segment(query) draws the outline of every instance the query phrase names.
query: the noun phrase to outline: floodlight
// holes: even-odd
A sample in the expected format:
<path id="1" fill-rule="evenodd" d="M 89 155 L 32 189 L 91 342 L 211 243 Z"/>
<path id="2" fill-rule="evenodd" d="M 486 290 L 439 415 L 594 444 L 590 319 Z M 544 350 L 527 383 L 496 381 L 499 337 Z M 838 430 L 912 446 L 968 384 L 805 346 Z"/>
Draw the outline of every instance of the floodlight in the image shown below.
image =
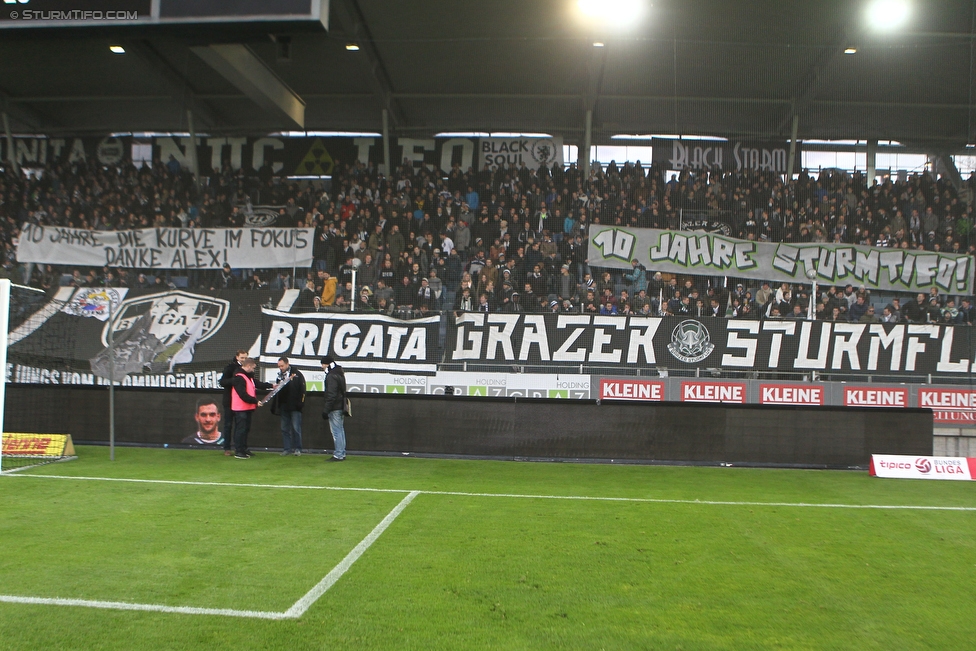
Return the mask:
<path id="1" fill-rule="evenodd" d="M 880 31 L 889 31 L 901 27 L 907 22 L 911 8 L 908 0 L 874 0 L 868 5 L 867 14 L 868 23 L 871 27 Z"/>
<path id="2" fill-rule="evenodd" d="M 844 50 L 844 54 L 851 55 L 856 54 L 857 52 L 857 48 L 855 47 L 849 47 Z"/>
<path id="3" fill-rule="evenodd" d="M 359 51 L 360 49 L 361 48 L 357 45 L 359 44 L 351 43 L 350 43 L 345 46 L 346 51 Z"/>
<path id="4" fill-rule="evenodd" d="M 284 131 L 271 133 L 269 136 L 274 137 L 295 138 L 314 137 L 380 137 L 383 135 L 378 132 L 362 131 L 320 131 L 307 130 L 303 131 Z"/>
<path id="5" fill-rule="evenodd" d="M 440 132 L 434 135 L 435 138 L 553 138 L 552 134 L 544 133 L 522 132 L 486 132 L 464 131 L 456 132 Z"/>
<path id="6" fill-rule="evenodd" d="M 680 135 L 674 134 L 616 134 L 611 136 L 611 140 L 652 140 L 656 139 L 675 140 L 710 141 L 727 142 L 729 138 L 714 136 L 694 135 L 684 134 Z"/>
<path id="7" fill-rule="evenodd" d="M 123 46 L 119 45 L 111 45 L 109 49 L 112 53 L 117 54 L 125 54 L 126 51 Z"/>
<path id="8" fill-rule="evenodd" d="M 648 4 L 646 0 L 577 0 L 577 8 L 582 17 L 592 22 L 623 27 L 632 25 L 644 15 Z"/>
<path id="9" fill-rule="evenodd" d="M 604 47 L 604 43 L 599 41 L 597 41 L 593 43 L 593 47 L 600 48 Z"/>

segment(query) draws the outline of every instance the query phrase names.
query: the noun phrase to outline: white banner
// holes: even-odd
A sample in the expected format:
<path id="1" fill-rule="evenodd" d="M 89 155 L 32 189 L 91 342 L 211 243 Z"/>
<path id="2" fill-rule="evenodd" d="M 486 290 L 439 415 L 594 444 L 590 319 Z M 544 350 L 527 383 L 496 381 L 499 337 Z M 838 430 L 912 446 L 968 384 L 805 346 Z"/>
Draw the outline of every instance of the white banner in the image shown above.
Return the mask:
<path id="1" fill-rule="evenodd" d="M 953 480 L 972 480 L 976 472 L 976 458 L 887 455 L 872 455 L 870 466 L 870 476 L 889 478 Z"/>
<path id="2" fill-rule="evenodd" d="M 452 395 L 483 397 L 511 397 L 589 400 L 591 380 L 589 375 L 562 374 L 494 373 L 471 373 L 451 371 L 440 371 L 428 383 L 428 395 L 444 395 L 449 387 Z"/>
<path id="3" fill-rule="evenodd" d="M 780 282 L 809 284 L 813 278 L 820 284 L 865 286 L 869 289 L 911 292 L 927 292 L 935 287 L 944 293 L 972 295 L 973 291 L 974 261 L 969 255 L 828 243 L 770 243 L 736 239 L 712 233 L 670 231 L 657 229 L 605 227 L 594 225 L 590 231 L 588 258 L 590 267 L 631 269 L 635 261 L 643 265 L 651 272 L 723 276 Z"/>
<path id="4" fill-rule="evenodd" d="M 442 371 L 430 376 L 346 371 L 347 386 L 350 393 L 416 394 L 425 395 L 444 395 L 449 386 L 452 395 L 478 397 L 515 397 L 586 400 L 590 398 L 591 379 L 589 375 L 477 373 Z M 304 372 L 308 391 L 323 391 L 325 375 L 322 371 L 309 370 Z M 277 368 L 268 368 L 263 372 L 267 382 L 272 382 L 277 376 Z"/>
<path id="5" fill-rule="evenodd" d="M 235 269 L 309 267 L 313 259 L 312 248 L 314 229 L 290 228 L 189 229 L 179 228 L 158 228 L 116 231 L 96 231 L 29 224 L 24 227 L 19 240 L 16 259 L 20 262 L 101 267 L 105 266 L 141 269 L 219 269 L 226 263 Z"/>
<path id="6" fill-rule="evenodd" d="M 501 165 L 519 167 L 524 163 L 528 168 L 537 170 L 542 164 L 550 169 L 555 162 L 563 166 L 563 140 L 561 136 L 556 137 L 522 138 L 517 137 L 513 138 L 495 137 L 481 138 L 478 142 L 478 169 L 494 169 Z"/>

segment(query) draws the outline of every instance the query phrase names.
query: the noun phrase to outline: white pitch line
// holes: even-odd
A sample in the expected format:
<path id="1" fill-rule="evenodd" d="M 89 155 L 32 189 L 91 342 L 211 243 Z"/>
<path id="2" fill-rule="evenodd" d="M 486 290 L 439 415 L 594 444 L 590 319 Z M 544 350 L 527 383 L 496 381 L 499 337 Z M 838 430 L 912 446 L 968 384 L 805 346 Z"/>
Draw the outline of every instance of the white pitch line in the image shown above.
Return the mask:
<path id="1" fill-rule="evenodd" d="M 421 492 L 412 490 L 345 558 L 316 585 L 293 605 L 284 615 L 295 618 L 299 617 L 327 591 L 335 584 L 402 512 Z"/>
<path id="2" fill-rule="evenodd" d="M 0 602 L 20 604 L 39 605 L 68 606 L 115 610 L 140 611 L 198 615 L 223 616 L 279 620 L 288 618 L 285 613 L 260 611 L 203 608 L 106 601 L 57 598 L 46 598 L 0 595 Z"/>
<path id="3" fill-rule="evenodd" d="M 190 481 L 147 479 L 76 476 L 19 474 L 10 476 L 75 480 L 159 484 L 197 486 L 278 489 L 349 491 L 387 493 L 409 493 L 409 490 L 353 487 L 343 487 L 304 485 L 270 484 Z"/>
<path id="4" fill-rule="evenodd" d="M 317 584 L 286 611 L 280 612 L 203 608 L 194 607 L 78 599 L 29 597 L 6 595 L 0 595 L 0 603 L 83 607 L 101 609 L 233 617 L 275 620 L 296 619 L 300 617 L 327 591 L 341 578 L 402 512 L 421 492 L 413 491 L 408 494 L 384 519 Z"/>
<path id="5" fill-rule="evenodd" d="M 569 500 L 650 503 L 692 505 L 727 506 L 795 507 L 802 508 L 874 509 L 915 510 L 960 511 L 976 511 L 976 507 L 930 506 L 920 505 L 876 505 L 821 503 L 763 502 L 743 501 L 729 501 L 651 498 L 600 497 L 576 496 L 563 496 L 520 494 L 478 493 L 447 491 L 420 491 L 421 493 L 431 495 L 450 495 L 474 497 Z"/>
<path id="6" fill-rule="evenodd" d="M 124 482 L 196 486 L 232 487 L 311 490 L 349 491 L 391 493 L 412 493 L 431 495 L 522 499 L 538 499 L 672 504 L 716 506 L 790 507 L 799 508 L 825 508 L 881 510 L 906 510 L 976 512 L 976 507 L 950 506 L 852 504 L 830 503 L 759 502 L 755 501 L 725 501 L 690 499 L 644 498 L 618 497 L 491 493 L 397 489 L 384 489 L 376 488 L 244 483 L 207 482 L 75 476 L 21 474 L 10 477 L 27 477 L 78 480 Z"/>

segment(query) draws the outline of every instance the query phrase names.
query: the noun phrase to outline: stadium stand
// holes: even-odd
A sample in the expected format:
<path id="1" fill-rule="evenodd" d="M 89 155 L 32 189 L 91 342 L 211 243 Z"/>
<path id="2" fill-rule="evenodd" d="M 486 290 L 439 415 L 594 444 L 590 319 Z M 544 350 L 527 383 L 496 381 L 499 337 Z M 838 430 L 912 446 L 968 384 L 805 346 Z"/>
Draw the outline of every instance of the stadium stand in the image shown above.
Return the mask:
<path id="1" fill-rule="evenodd" d="M 474 309 L 484 293 L 490 311 L 639 313 L 744 318 L 805 318 L 810 300 L 807 286 L 781 287 L 771 298 L 760 283 L 724 277 L 668 277 L 638 267 L 631 273 L 591 270 L 585 261 L 590 225 L 680 229 L 691 214 L 696 224 L 748 240 L 775 242 L 829 242 L 974 254 L 973 208 L 947 180 L 925 173 L 868 186 L 864 174 L 825 171 L 817 175 L 805 173 L 789 183 L 774 173 L 668 172 L 659 166 L 636 163 L 593 165 L 585 181 L 575 165 L 533 168 L 501 166 L 494 170 L 429 169 L 406 160 L 387 178 L 372 164 L 338 162 L 330 181 L 299 182 L 275 175 L 271 168 L 209 170 L 203 185 L 173 159 L 119 167 L 80 162 L 36 167 L 26 176 L 7 172 L 0 186 L 0 235 L 3 245 L 3 274 L 46 290 L 56 286 L 194 287 L 220 289 L 301 289 L 297 309 L 348 309 L 352 300 L 349 270 L 360 271 L 358 307 L 400 313 Z M 24 223 L 102 230 L 163 226 L 188 228 L 243 226 L 251 205 L 280 205 L 276 225 L 315 227 L 314 265 L 302 274 L 256 269 L 157 275 L 148 270 L 61 267 L 29 268 L 15 262 L 15 243 Z M 918 305 L 916 295 L 875 294 L 850 286 L 821 287 L 815 302 L 816 318 L 826 320 L 973 323 L 973 296 L 934 294 Z M 470 285 L 471 306 L 458 304 L 463 285 Z M 329 278 L 341 278 L 335 293 L 322 294 Z"/>

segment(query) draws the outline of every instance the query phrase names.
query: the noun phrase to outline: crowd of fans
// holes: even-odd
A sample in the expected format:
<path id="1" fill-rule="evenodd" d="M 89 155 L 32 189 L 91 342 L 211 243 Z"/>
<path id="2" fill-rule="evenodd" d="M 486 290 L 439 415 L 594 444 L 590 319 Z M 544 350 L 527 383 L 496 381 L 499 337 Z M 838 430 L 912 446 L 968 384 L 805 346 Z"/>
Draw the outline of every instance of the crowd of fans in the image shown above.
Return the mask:
<path id="1" fill-rule="evenodd" d="M 0 274 L 46 289 L 60 285 L 149 287 L 181 284 L 204 289 L 299 289 L 298 310 L 362 309 L 404 316 L 440 311 L 571 312 L 610 314 L 664 314 L 745 318 L 804 318 L 812 300 L 804 287 L 777 287 L 730 278 L 672 277 L 648 271 L 636 261 L 628 273 L 588 267 L 587 236 L 591 224 L 679 229 L 690 223 L 707 228 L 718 227 L 732 236 L 759 241 L 834 242 L 964 253 L 976 253 L 973 208 L 948 181 L 925 174 L 868 186 L 863 175 L 838 173 L 803 174 L 789 184 L 773 173 L 669 172 L 652 165 L 594 165 L 585 179 L 576 166 L 532 169 L 525 166 L 466 172 L 457 166 L 446 172 L 405 163 L 384 177 L 373 164 L 337 163 L 331 182 L 293 182 L 274 176 L 271 170 L 213 170 L 197 180 L 172 159 L 152 165 L 107 167 L 81 162 L 52 165 L 23 174 L 6 169 L 0 180 Z M 275 206 L 275 226 L 315 228 L 313 266 L 306 270 L 288 270 L 232 269 L 188 273 L 183 278 L 140 270 L 18 266 L 15 253 L 19 230 L 25 222 L 101 230 L 167 226 L 191 228 L 245 226 L 255 206 Z M 972 298 L 940 295 L 884 299 L 874 306 L 869 293 L 850 286 L 823 288 L 814 299 L 815 318 L 833 320 L 973 323 Z"/>

